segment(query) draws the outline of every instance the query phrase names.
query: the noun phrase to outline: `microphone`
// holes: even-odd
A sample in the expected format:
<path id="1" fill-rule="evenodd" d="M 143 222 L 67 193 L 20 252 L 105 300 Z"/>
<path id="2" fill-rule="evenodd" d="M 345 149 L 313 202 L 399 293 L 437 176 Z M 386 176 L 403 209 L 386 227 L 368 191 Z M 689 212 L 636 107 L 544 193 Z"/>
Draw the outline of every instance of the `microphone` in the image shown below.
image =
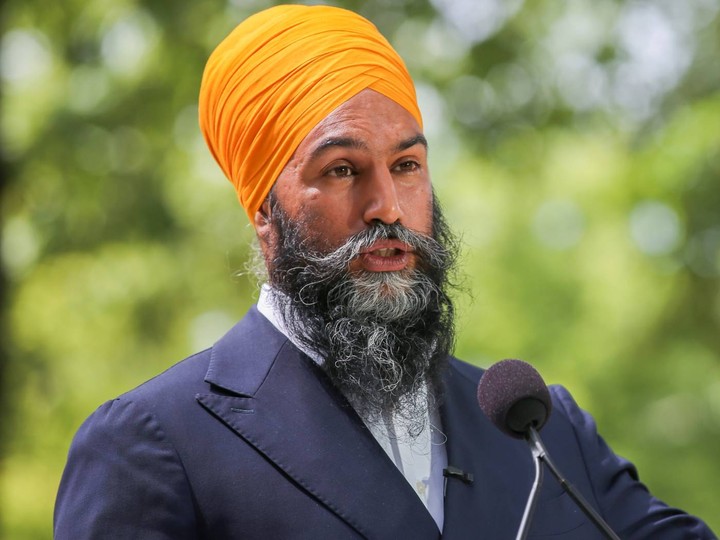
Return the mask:
<path id="1" fill-rule="evenodd" d="M 539 431 L 550 416 L 552 404 L 548 388 L 539 373 L 528 363 L 514 359 L 507 359 L 492 365 L 482 376 L 477 388 L 477 398 L 481 409 L 496 427 L 513 438 L 524 439 L 530 425 Z"/>
<path id="2" fill-rule="evenodd" d="M 583 497 L 563 476 L 551 460 L 538 432 L 546 423 L 552 410 L 552 402 L 548 388 L 539 373 L 528 363 L 514 359 L 507 359 L 493 365 L 485 371 L 478 384 L 477 397 L 480 408 L 495 426 L 510 437 L 526 440 L 533 456 L 535 467 L 535 478 L 515 540 L 524 540 L 528 533 L 543 477 L 543 464 L 545 464 L 571 498 L 597 528 L 610 540 L 620 540 L 611 528 Z"/>

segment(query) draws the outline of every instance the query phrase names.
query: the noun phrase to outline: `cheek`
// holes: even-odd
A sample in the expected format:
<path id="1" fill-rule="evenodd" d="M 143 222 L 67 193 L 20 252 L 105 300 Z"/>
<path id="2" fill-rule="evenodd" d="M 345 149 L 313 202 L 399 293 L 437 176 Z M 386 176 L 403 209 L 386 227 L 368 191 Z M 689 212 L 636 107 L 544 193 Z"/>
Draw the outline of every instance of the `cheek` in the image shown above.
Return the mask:
<path id="1" fill-rule="evenodd" d="M 347 227 L 347 212 L 342 211 L 337 204 L 319 204 L 317 205 L 307 205 L 301 208 L 302 226 L 305 235 L 310 241 L 313 247 L 325 252 L 333 250 L 342 245 L 352 233 Z"/>
<path id="2" fill-rule="evenodd" d="M 432 203 L 433 197 L 432 192 L 429 188 L 416 191 L 407 197 L 408 202 L 404 210 L 405 216 L 405 221 L 404 225 L 418 232 L 425 234 L 431 234 L 432 230 Z"/>
<path id="3" fill-rule="evenodd" d="M 353 206 L 348 197 L 320 197 L 307 201 L 302 208 L 306 223 L 314 236 L 324 240 L 333 247 L 337 247 L 345 241 L 347 237 L 360 231 L 362 227 L 361 220 L 354 216 L 358 212 L 353 212 Z"/>

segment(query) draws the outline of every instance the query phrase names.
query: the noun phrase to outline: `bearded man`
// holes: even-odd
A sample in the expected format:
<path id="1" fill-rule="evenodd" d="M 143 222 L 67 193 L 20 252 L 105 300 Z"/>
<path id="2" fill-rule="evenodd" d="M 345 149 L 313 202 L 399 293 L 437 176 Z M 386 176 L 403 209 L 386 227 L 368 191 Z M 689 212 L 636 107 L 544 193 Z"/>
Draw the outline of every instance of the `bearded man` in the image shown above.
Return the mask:
<path id="1" fill-rule="evenodd" d="M 212 153 L 237 190 L 239 199 L 255 228 L 267 278 L 256 307 L 212 348 L 181 362 L 158 377 L 99 408 L 80 429 L 71 448 L 56 507 L 55 538 L 227 539 L 248 538 L 376 539 L 511 538 L 517 528 L 533 478 L 531 455 L 523 442 L 504 437 L 477 408 L 475 394 L 481 370 L 453 359 L 453 306 L 449 296 L 457 247 L 432 191 L 427 161 L 427 147 L 413 84 L 401 59 L 370 22 L 351 12 L 332 7 L 280 6 L 262 12 L 241 23 L 217 48 L 207 63 L 200 94 L 200 124 Z M 712 538 L 704 523 L 653 498 L 638 480 L 634 466 L 611 452 L 595 431 L 594 424 L 561 387 L 551 389 L 555 412 L 543 432 L 549 449 L 576 486 L 621 536 L 628 538 Z M 542 487 L 531 536 L 586 540 L 601 537 L 552 479 Z"/>

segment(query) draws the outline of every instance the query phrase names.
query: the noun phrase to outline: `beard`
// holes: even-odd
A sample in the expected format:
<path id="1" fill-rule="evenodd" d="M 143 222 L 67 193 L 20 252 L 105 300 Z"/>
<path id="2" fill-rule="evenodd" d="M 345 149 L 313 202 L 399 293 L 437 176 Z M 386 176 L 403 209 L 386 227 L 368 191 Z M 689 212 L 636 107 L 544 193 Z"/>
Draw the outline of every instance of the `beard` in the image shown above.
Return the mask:
<path id="1" fill-rule="evenodd" d="M 290 219 L 271 192 L 269 199 L 273 226 L 272 258 L 266 261 L 271 285 L 282 293 L 273 295 L 278 313 L 288 332 L 304 347 L 324 359 L 322 367 L 333 385 L 337 387 L 366 423 L 377 423 L 384 416 L 393 415 L 398 435 L 401 431 L 414 439 L 425 427 L 428 412 L 439 406 L 442 393 L 441 379 L 454 343 L 454 308 L 448 293 L 458 251 L 458 242 L 447 226 L 439 206 L 433 198 L 431 236 L 417 233 L 397 223 L 389 225 L 377 221 L 336 248 L 330 248 L 318 235 L 312 236 L 313 227 Z M 382 239 L 397 239 L 411 247 L 415 262 L 414 267 L 392 272 L 350 271 L 350 263 L 365 249 Z"/>

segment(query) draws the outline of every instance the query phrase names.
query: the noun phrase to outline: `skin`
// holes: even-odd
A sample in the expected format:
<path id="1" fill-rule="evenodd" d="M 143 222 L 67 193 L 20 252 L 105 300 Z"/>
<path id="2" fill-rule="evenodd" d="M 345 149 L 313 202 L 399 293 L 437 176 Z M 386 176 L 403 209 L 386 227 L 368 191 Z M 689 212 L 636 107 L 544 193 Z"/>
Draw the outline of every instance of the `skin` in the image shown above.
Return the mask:
<path id="1" fill-rule="evenodd" d="M 336 248 L 376 220 L 389 224 L 397 222 L 417 232 L 431 234 L 432 189 L 427 163 L 427 143 L 416 120 L 408 111 L 390 99 L 368 88 L 340 105 L 313 129 L 300 144 L 276 181 L 274 189 L 278 202 L 291 218 L 303 224 L 315 245 L 328 250 Z M 377 243 L 350 263 L 350 270 L 383 271 L 399 271 L 413 268 L 416 262 L 410 248 L 396 240 L 384 240 Z M 273 228 L 269 206 L 266 201 L 255 215 L 254 224 L 266 261 L 273 260 Z"/>

